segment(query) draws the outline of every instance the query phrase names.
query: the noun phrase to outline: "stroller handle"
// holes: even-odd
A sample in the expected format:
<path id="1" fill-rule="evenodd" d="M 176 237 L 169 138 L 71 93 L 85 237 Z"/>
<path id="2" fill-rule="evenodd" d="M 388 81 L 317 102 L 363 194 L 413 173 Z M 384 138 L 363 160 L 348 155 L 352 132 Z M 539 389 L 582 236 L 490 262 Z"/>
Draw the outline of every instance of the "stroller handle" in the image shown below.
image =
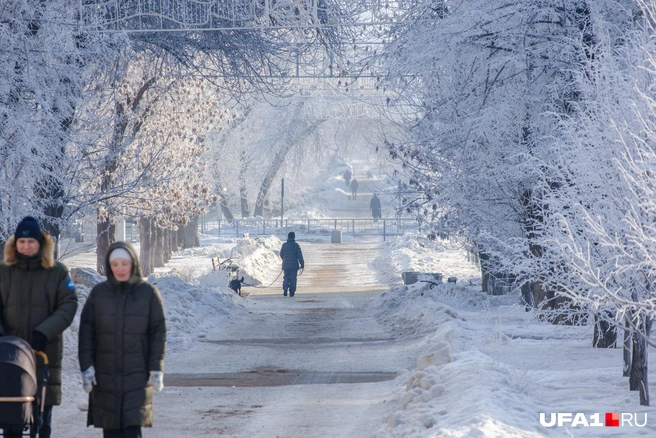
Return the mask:
<path id="1" fill-rule="evenodd" d="M 41 393 L 38 399 L 38 412 L 35 424 L 36 424 L 37 432 L 34 438 L 39 438 L 39 434 L 38 431 L 43 424 L 43 415 L 45 406 L 46 390 L 48 380 L 49 376 L 49 363 L 47 355 L 42 351 L 33 350 L 35 356 L 40 357 L 43 362 L 43 377 L 40 390 Z"/>
<path id="2" fill-rule="evenodd" d="M 42 360 L 44 365 L 48 365 L 49 363 L 47 355 L 43 352 L 41 351 L 33 350 L 35 356 L 39 356 Z"/>
<path id="3" fill-rule="evenodd" d="M 33 402 L 35 398 L 31 396 L 22 396 L 20 397 L 0 397 L 0 402 L 24 403 L 29 402 L 29 403 Z"/>

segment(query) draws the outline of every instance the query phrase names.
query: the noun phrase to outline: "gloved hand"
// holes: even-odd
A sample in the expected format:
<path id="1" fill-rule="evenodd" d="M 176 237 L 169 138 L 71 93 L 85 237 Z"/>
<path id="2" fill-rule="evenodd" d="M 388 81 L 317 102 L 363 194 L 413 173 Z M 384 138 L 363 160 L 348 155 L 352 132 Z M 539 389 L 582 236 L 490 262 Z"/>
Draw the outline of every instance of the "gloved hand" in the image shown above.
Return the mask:
<path id="1" fill-rule="evenodd" d="M 45 350 L 47 342 L 47 337 L 42 333 L 38 331 L 33 331 L 32 333 L 31 342 L 31 346 L 34 350 L 43 352 Z"/>
<path id="2" fill-rule="evenodd" d="M 164 373 L 160 371 L 150 371 L 150 376 L 148 382 L 148 383 L 152 385 L 154 390 L 158 392 L 162 390 L 164 386 L 163 381 L 163 379 Z"/>
<path id="3" fill-rule="evenodd" d="M 97 384 L 95 376 L 95 369 L 93 365 L 86 370 L 82 372 L 83 389 L 86 393 L 90 393 L 93 389 L 93 385 Z"/>

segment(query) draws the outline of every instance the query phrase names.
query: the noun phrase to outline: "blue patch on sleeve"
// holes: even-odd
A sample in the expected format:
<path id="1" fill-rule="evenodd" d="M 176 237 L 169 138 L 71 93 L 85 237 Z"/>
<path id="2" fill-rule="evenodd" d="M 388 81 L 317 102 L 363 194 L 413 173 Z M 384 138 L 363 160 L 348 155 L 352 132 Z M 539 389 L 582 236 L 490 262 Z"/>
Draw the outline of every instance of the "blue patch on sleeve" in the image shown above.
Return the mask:
<path id="1" fill-rule="evenodd" d="M 68 289 L 73 290 L 75 290 L 75 286 L 73 281 L 69 278 L 66 283 Z"/>

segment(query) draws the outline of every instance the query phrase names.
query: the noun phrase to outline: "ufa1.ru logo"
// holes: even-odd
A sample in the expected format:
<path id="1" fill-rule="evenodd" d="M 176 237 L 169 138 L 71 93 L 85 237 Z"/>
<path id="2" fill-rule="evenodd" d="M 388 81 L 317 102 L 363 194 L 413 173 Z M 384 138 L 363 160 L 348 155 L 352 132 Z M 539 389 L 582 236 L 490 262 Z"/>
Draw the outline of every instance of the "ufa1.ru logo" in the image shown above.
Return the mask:
<path id="1" fill-rule="evenodd" d="M 560 427 L 567 426 L 574 427 L 578 426 L 585 427 L 644 427 L 647 423 L 647 413 L 642 414 L 632 413 L 622 413 L 608 412 L 604 415 L 600 413 L 595 413 L 587 416 L 583 413 L 568 413 L 561 412 L 557 413 L 540 413 L 540 424 L 545 427 Z"/>

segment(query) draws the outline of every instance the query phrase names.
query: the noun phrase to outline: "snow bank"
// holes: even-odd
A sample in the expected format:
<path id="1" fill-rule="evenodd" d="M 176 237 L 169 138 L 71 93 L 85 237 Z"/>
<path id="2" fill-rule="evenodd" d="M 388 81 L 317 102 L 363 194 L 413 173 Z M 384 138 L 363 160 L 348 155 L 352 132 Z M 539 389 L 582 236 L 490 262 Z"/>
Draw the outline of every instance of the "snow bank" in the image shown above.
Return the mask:
<path id="1" fill-rule="evenodd" d="M 475 285 L 480 284 L 480 270 L 476 262 L 468 258 L 466 253 L 454 243 L 440 240 L 432 241 L 427 240 L 415 234 L 407 234 L 387 240 L 384 244 L 383 254 L 374 260 L 372 266 L 382 278 L 392 285 L 402 283 L 401 273 L 411 271 L 442 274 L 445 280 L 449 277 L 457 277 L 457 283 Z"/>
<path id="2" fill-rule="evenodd" d="M 460 313 L 465 310 L 483 312 L 502 306 L 519 306 L 520 298 L 518 293 L 502 296 L 491 296 L 481 292 L 478 267 L 469 261 L 464 253 L 444 242 L 423 242 L 412 236 L 405 236 L 385 243 L 386 249 L 373 263 L 375 269 L 393 285 L 390 291 L 382 294 L 378 299 L 378 317 L 396 336 L 417 339 L 417 356 L 415 369 L 406 371 L 397 380 L 400 384 L 393 399 L 386 402 L 384 422 L 374 437 L 424 437 L 428 436 L 455 437 L 473 436 L 482 437 L 534 437 L 543 436 L 538 432 L 535 414 L 539 409 L 527 394 L 535 378 L 530 372 L 501 363 L 494 355 L 494 345 L 507 343 L 509 339 L 501 330 L 495 330 L 482 334 L 471 329 Z M 459 283 L 444 283 L 432 287 L 427 283 L 401 285 L 401 275 L 403 271 L 438 272 L 445 278 L 456 276 Z M 475 347 L 481 342 L 491 348 L 484 352 Z"/>
<path id="3" fill-rule="evenodd" d="M 231 256 L 239 267 L 241 276 L 243 275 L 247 284 L 255 286 L 263 285 L 267 285 L 275 279 L 281 268 L 281 260 L 279 256 L 279 252 L 282 242 L 278 237 L 270 235 L 271 236 L 262 236 L 252 239 L 239 239 L 231 252 Z"/>
<path id="4" fill-rule="evenodd" d="M 406 384 L 388 404 L 385 423 L 374 437 L 476 436 L 481 437 L 534 437 L 543 436 L 538 432 L 534 413 L 540 411 L 527 394 L 534 380 L 532 373 L 499 362 L 496 358 L 477 349 L 472 339 L 482 336 L 468 328 L 465 319 L 459 316 L 457 310 L 442 302 L 442 298 L 450 296 L 450 285 L 442 285 L 432 290 L 426 285 L 417 284 L 399 287 L 380 297 L 380 318 L 400 336 L 422 336 L 418 346 L 423 353 L 417 357 L 416 368 L 405 373 L 399 379 Z M 488 296 L 471 287 L 460 287 L 457 303 L 484 309 L 483 302 L 488 306 L 497 306 L 518 300 L 518 296 Z M 508 342 L 508 337 L 500 331 L 491 331 L 483 341 L 488 345 Z"/>

